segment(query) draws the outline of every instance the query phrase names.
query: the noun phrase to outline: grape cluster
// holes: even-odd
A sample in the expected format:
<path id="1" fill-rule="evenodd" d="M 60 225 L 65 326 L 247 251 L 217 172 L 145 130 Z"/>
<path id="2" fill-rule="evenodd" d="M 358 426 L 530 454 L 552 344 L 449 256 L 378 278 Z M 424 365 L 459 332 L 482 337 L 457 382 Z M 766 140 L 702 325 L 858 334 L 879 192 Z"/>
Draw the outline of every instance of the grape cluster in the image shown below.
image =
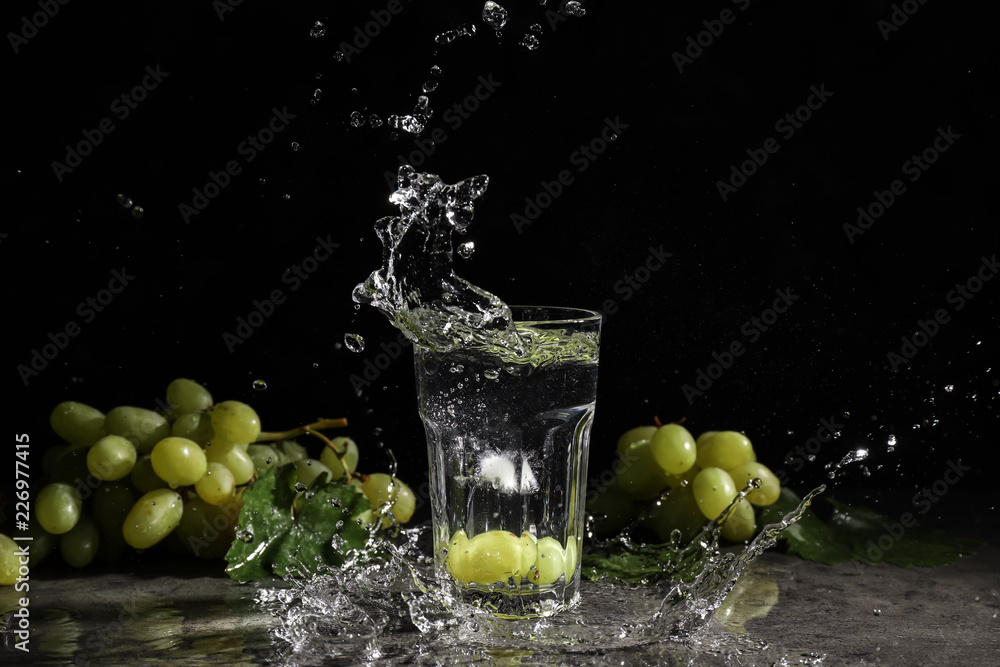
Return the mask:
<path id="1" fill-rule="evenodd" d="M 384 473 L 357 474 L 358 445 L 347 436 L 327 440 L 319 459 L 309 458 L 306 448 L 294 440 L 262 432 L 259 416 L 251 406 L 238 400 L 215 403 L 207 388 L 190 379 L 177 379 L 168 384 L 164 412 L 129 406 L 116 407 L 105 414 L 86 404 L 71 401 L 58 404 L 49 416 L 52 429 L 66 443 L 49 449 L 43 462 L 47 480 L 33 499 L 31 566 L 58 549 L 68 564 L 81 568 L 98 559 L 108 563 L 117 560 L 128 546 L 140 552 L 163 542 L 175 551 L 209 559 L 223 558 L 236 535 L 243 490 L 267 467 L 295 465 L 298 483 L 308 485 L 325 473 L 328 481 L 341 480 L 359 487 L 375 510 L 361 518 L 371 525 L 381 513 L 383 525 L 402 524 L 411 519 L 417 502 L 412 490 L 397 478 Z M 10 584 L 7 561 L 13 559 L 13 541 L 0 533 L 0 585 Z M 318 434 L 305 428 L 296 432 Z"/>
<path id="2" fill-rule="evenodd" d="M 678 539 L 688 541 L 702 529 L 708 520 L 719 520 L 722 537 L 734 542 L 744 542 L 756 533 L 755 507 L 773 504 L 780 495 L 780 482 L 771 470 L 758 461 L 750 440 L 744 434 L 734 431 L 706 431 L 696 439 L 684 426 L 672 423 L 659 426 L 640 426 L 627 431 L 618 440 L 614 484 L 600 490 L 588 503 L 588 510 L 595 516 L 594 531 L 600 536 L 610 536 L 630 525 L 655 533 L 662 542 Z"/>

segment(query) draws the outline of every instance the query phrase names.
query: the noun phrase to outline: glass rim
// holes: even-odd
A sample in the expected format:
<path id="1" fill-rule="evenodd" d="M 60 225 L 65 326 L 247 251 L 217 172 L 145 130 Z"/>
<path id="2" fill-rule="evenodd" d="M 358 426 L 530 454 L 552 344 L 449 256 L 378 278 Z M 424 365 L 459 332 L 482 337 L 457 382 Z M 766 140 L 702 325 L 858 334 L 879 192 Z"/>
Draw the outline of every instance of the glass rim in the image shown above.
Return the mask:
<path id="1" fill-rule="evenodd" d="M 514 317 L 514 323 L 549 324 L 598 323 L 602 321 L 603 315 L 599 312 L 587 309 L 573 307 L 530 305 L 510 305 L 509 307 Z M 534 319 L 517 318 L 518 311 L 522 311 L 533 310 L 546 311 L 559 316 Z"/>

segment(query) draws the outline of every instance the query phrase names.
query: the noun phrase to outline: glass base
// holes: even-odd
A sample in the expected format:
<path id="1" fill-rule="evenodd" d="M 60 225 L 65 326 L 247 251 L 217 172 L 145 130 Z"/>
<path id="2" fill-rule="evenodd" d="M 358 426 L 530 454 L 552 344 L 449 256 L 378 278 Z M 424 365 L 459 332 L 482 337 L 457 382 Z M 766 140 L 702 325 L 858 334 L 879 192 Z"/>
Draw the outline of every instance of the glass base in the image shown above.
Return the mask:
<path id="1" fill-rule="evenodd" d="M 474 584 L 466 585 L 458 583 L 446 573 L 442 578 L 446 584 L 461 601 L 503 619 L 516 620 L 551 616 L 568 610 L 579 604 L 580 598 L 578 577 L 568 585 L 560 581 L 546 586 L 538 586 L 531 584 L 499 584 L 486 585 Z"/>

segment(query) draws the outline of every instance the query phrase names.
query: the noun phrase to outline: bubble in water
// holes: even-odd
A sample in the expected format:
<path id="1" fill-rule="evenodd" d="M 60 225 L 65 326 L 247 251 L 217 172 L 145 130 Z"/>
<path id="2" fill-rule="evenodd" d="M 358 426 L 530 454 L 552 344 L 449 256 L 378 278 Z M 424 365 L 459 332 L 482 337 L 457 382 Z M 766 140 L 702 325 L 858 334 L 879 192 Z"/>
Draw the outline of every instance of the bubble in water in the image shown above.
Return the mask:
<path id="1" fill-rule="evenodd" d="M 467 241 L 462 243 L 458 247 L 458 253 L 462 258 L 469 259 L 473 254 L 475 250 L 475 246 L 473 241 Z"/>
<path id="2" fill-rule="evenodd" d="M 265 391 L 268 387 L 267 383 L 263 379 L 258 379 L 253 381 L 252 386 L 253 389 L 259 391 Z"/>
<path id="3" fill-rule="evenodd" d="M 563 7 L 563 13 L 568 16 L 580 17 L 585 15 L 586 11 L 577 0 L 568 0 Z"/>
<path id="4" fill-rule="evenodd" d="M 309 33 L 312 38 L 319 38 L 323 37 L 326 33 L 325 27 L 323 23 L 319 21 L 315 21 Z"/>
<path id="5" fill-rule="evenodd" d="M 344 336 L 344 343 L 352 352 L 359 353 L 363 351 L 365 346 L 365 341 L 361 335 L 353 333 L 346 333 Z"/>
<path id="6" fill-rule="evenodd" d="M 240 530 L 235 533 L 235 538 L 245 543 L 252 542 L 254 538 L 253 534 L 247 530 Z"/>
<path id="7" fill-rule="evenodd" d="M 526 34 L 520 43 L 520 45 L 531 51 L 537 50 L 541 44 L 538 39 L 535 35 L 528 33 L 530 34 Z"/>
<path id="8" fill-rule="evenodd" d="M 500 31 L 505 26 L 508 19 L 508 12 L 501 6 L 491 0 L 487 0 L 483 6 L 482 17 L 487 24 L 496 31 Z"/>
<path id="9" fill-rule="evenodd" d="M 359 127 L 364 124 L 365 120 L 362 114 L 358 111 L 353 111 L 350 115 L 350 123 L 352 127 Z"/>
<path id="10" fill-rule="evenodd" d="M 422 83 L 422 91 L 426 93 L 435 91 L 438 87 L 438 83 L 434 81 L 429 80 Z"/>

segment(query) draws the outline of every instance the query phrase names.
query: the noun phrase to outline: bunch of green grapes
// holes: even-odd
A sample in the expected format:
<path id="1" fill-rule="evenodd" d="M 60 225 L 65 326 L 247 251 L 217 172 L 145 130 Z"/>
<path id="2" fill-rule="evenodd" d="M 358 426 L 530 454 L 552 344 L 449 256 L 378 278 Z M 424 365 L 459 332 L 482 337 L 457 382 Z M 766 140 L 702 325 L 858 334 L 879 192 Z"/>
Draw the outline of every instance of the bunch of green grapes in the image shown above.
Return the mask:
<path id="1" fill-rule="evenodd" d="M 664 542 L 677 538 L 687 542 L 698 533 L 708 520 L 719 520 L 723 537 L 734 542 L 744 542 L 754 535 L 757 527 L 754 507 L 773 504 L 780 495 L 780 482 L 771 470 L 758 461 L 750 440 L 744 434 L 734 431 L 706 431 L 696 439 L 684 426 L 672 423 L 660 426 L 640 426 L 627 431 L 618 439 L 615 484 L 601 490 L 588 502 L 588 509 L 596 518 L 593 530 L 604 537 L 613 534 L 638 521 L 639 527 L 652 531 Z"/>
<path id="2" fill-rule="evenodd" d="M 488 585 L 513 581 L 516 585 L 524 582 L 544 586 L 555 583 L 562 577 L 567 582 L 574 577 L 579 559 L 579 540 L 572 539 L 564 546 L 554 537 L 549 536 L 538 539 L 529 532 L 522 533 L 520 537 L 513 533 L 499 530 L 484 532 L 469 538 L 464 530 L 458 530 L 452 536 L 447 547 L 446 568 L 453 578 L 463 584 L 479 584 Z"/>
<path id="3" fill-rule="evenodd" d="M 33 499 L 31 566 L 58 549 L 66 563 L 81 568 L 98 559 L 108 563 L 117 560 L 128 546 L 141 552 L 163 542 L 178 552 L 211 559 L 223 558 L 235 537 L 243 490 L 266 468 L 294 464 L 299 482 L 308 485 L 325 472 L 329 481 L 342 479 L 358 486 L 375 508 L 369 522 L 374 523 L 380 513 L 384 525 L 398 525 L 411 520 L 417 501 L 411 489 L 400 480 L 382 472 L 364 476 L 356 472 L 359 455 L 357 444 L 347 436 L 327 440 L 318 459 L 309 458 L 306 448 L 281 434 L 262 433 L 259 416 L 251 406 L 239 401 L 214 402 L 209 390 L 191 379 L 176 379 L 166 387 L 167 408 L 162 412 L 129 406 L 116 407 L 106 413 L 80 402 L 62 402 L 51 412 L 50 426 L 65 443 L 48 450 L 42 463 L 48 479 Z M 0 585 L 14 583 L 7 570 L 16 565 L 10 538 L 0 534 Z M 296 430 L 296 434 L 316 431 L 304 428 Z"/>

